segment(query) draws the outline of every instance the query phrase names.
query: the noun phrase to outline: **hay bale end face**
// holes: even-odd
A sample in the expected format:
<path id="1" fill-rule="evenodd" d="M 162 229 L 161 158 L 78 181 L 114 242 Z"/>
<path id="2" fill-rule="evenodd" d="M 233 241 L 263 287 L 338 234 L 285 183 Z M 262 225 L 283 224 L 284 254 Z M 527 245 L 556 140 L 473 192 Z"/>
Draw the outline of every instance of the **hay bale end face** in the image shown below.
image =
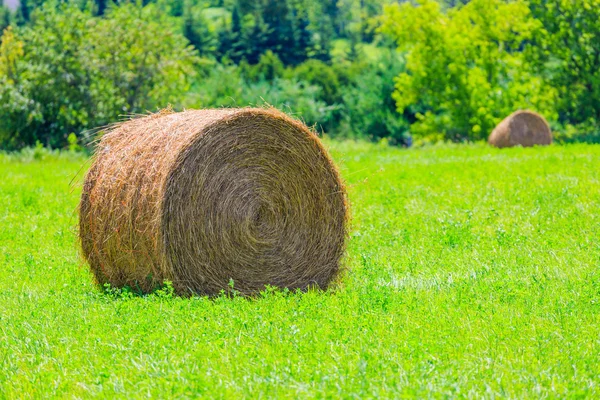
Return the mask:
<path id="1" fill-rule="evenodd" d="M 552 143 L 552 134 L 549 126 L 544 117 L 534 112 L 526 110 L 522 110 L 514 113 L 503 120 L 492 132 L 488 141 L 490 145 L 500 148 L 518 146 L 529 147 L 537 145 L 548 145 Z"/>
<path id="2" fill-rule="evenodd" d="M 303 124 L 276 110 L 249 109 L 193 110 L 180 113 L 161 113 L 129 121 L 117 126 L 101 138 L 93 164 L 86 176 L 80 203 L 80 239 L 83 253 L 99 283 L 109 283 L 115 287 L 130 286 L 148 294 L 169 279 L 179 295 L 214 295 L 227 288 L 232 279 L 235 290 L 248 295 L 257 293 L 268 285 L 303 290 L 313 286 L 326 288 L 338 272 L 345 242 L 348 210 L 344 186 L 332 161 L 316 136 Z"/>

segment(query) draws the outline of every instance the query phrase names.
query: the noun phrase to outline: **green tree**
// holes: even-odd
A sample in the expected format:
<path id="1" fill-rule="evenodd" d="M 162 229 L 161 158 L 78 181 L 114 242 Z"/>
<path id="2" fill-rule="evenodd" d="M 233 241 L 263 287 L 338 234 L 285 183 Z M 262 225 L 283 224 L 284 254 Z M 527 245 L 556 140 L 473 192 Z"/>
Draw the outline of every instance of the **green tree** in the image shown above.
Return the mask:
<path id="1" fill-rule="evenodd" d="M 331 57 L 330 50 L 331 52 L 331 42 L 334 38 L 334 31 L 332 27 L 330 18 L 327 15 L 323 14 L 318 18 L 317 23 L 315 44 L 312 56 L 317 59 L 326 62 L 330 61 Z"/>
<path id="2" fill-rule="evenodd" d="M 105 12 L 110 0 L 95 0 L 94 3 L 95 1 L 97 15 L 104 15 Z"/>
<path id="3" fill-rule="evenodd" d="M 193 3 L 191 0 L 187 0 L 184 5 L 182 14 L 183 24 L 183 34 L 188 40 L 197 50 L 200 55 L 205 56 L 210 56 L 216 53 L 218 44 L 217 41 L 217 36 L 204 16 L 203 9 L 206 7 L 202 4 L 198 5 Z"/>
<path id="4" fill-rule="evenodd" d="M 325 63 L 319 60 L 314 59 L 307 61 L 295 68 L 293 75 L 299 81 L 308 83 L 322 88 L 319 99 L 328 104 L 334 104 L 341 101 L 341 97 L 340 93 L 341 89 L 337 73 L 334 69 Z"/>
<path id="5" fill-rule="evenodd" d="M 538 72 L 547 78 L 558 92 L 557 107 L 560 122 L 572 124 L 589 123 L 595 125 L 600 123 L 600 20 L 597 13 L 600 8 L 600 0 L 531 0 L 530 4 L 533 15 L 542 23 L 542 29 L 538 30 L 532 45 L 528 47 L 528 54 L 538 68 Z"/>
<path id="6" fill-rule="evenodd" d="M 245 58 L 251 64 L 255 64 L 266 50 L 270 50 L 280 58 L 285 65 L 297 65 L 306 59 L 308 48 L 312 43 L 311 34 L 308 30 L 308 23 L 304 14 L 287 0 L 263 0 L 255 3 L 252 14 L 252 23 L 242 36 L 246 51 Z"/>
<path id="7" fill-rule="evenodd" d="M 3 32 L 11 23 L 13 19 L 13 17 L 11 12 L 4 4 L 2 0 L 0 0 L 0 32 Z"/>
<path id="8" fill-rule="evenodd" d="M 253 65 L 249 65 L 247 62 L 243 61 L 240 65 L 241 72 L 246 81 L 254 82 L 265 81 L 270 82 L 282 76 L 284 72 L 284 65 L 277 55 L 270 50 L 268 50 L 261 55 L 257 64 Z"/>
<path id="9" fill-rule="evenodd" d="M 258 11 L 254 14 L 254 19 L 252 24 L 243 29 L 240 41 L 233 46 L 240 49 L 244 59 L 251 64 L 255 64 L 259 62 L 261 55 L 269 49 L 268 45 L 271 34 L 271 27 L 264 21 L 262 13 Z"/>
<path id="10" fill-rule="evenodd" d="M 19 74 L 19 67 L 18 63 L 24 55 L 23 42 L 16 37 L 11 27 L 4 30 L 0 47 L 0 117 L 2 120 L 2 125 L 0 128 L 0 148 L 13 148 L 19 140 L 19 133 L 28 123 L 28 119 L 35 118 L 36 113 L 33 112 L 28 98 L 22 94 L 23 89 L 17 81 Z"/>
<path id="11" fill-rule="evenodd" d="M 545 86 L 542 79 L 531 73 L 520 50 L 527 41 L 531 40 L 538 24 L 532 16 L 525 1 L 473 0 L 464 6 L 443 10 L 438 2 L 430 0 L 419 0 L 417 4 L 407 3 L 386 7 L 383 19 L 382 31 L 394 38 L 401 51 L 406 51 L 407 69 L 397 77 L 394 97 L 399 112 L 404 113 L 407 109 L 418 108 L 423 111 L 415 114 L 417 121 L 410 126 L 413 134 L 432 140 L 476 140 L 485 139 L 491 130 L 502 118 L 518 108 L 533 108 L 552 118 L 555 92 Z"/>
<path id="12" fill-rule="evenodd" d="M 291 56 L 293 60 L 292 64 L 298 64 L 303 61 L 308 57 L 308 54 L 314 46 L 313 35 L 309 28 L 309 19 L 305 12 L 300 10 L 294 10 L 295 20 L 294 38 L 295 44 L 294 48 L 291 52 Z"/>
<path id="13" fill-rule="evenodd" d="M 228 27 L 226 21 L 222 24 L 227 28 L 221 30 L 218 35 L 219 43 L 217 54 L 221 59 L 225 57 L 238 63 L 243 57 L 245 53 L 243 38 L 241 15 L 239 9 L 236 4 L 233 8 L 231 15 L 231 23 Z"/>
<path id="14" fill-rule="evenodd" d="M 97 24 L 89 29 L 88 42 L 84 44 L 91 52 L 86 59 L 86 67 L 99 74 L 101 85 L 108 84 L 117 90 L 118 96 L 123 104 L 119 109 L 126 112 L 142 112 L 164 106 L 168 103 L 176 103 L 189 83 L 189 77 L 193 75 L 193 65 L 198 62 L 196 54 L 182 35 L 177 33 L 177 23 L 152 6 L 141 7 L 131 4 L 125 4 L 110 9 L 106 18 L 96 20 Z"/>
<path id="15" fill-rule="evenodd" d="M 47 0 L 19 0 L 19 6 L 16 13 L 16 19 L 19 24 L 25 24 L 30 20 L 31 16 L 35 9 L 41 7 Z"/>
<path id="16" fill-rule="evenodd" d="M 69 134 L 113 122 L 124 114 L 139 113 L 165 106 L 170 102 L 176 104 L 188 86 L 197 58 L 182 35 L 174 33 L 177 25 L 152 6 L 142 8 L 131 4 L 109 8 L 104 18 L 94 17 L 90 11 L 83 11 L 75 5 L 48 3 L 32 13 L 31 24 L 19 29 L 14 36 L 5 34 L 0 62 L 0 118 L 4 123 L 0 128 L 0 147 L 18 147 L 35 144 L 37 140 L 51 147 L 64 147 Z M 13 62 L 16 51 L 9 48 L 9 42 L 21 43 L 10 48 L 22 48 L 20 56 Z"/>
<path id="17" fill-rule="evenodd" d="M 0 46 L 0 76 L 4 77 L 9 81 L 14 82 L 17 78 L 18 73 L 17 66 L 17 62 L 24 56 L 23 43 L 16 38 L 12 27 L 10 26 L 3 30 L 2 40 Z"/>
<path id="18" fill-rule="evenodd" d="M 343 103 L 345 107 L 343 114 L 343 120 L 347 127 L 344 131 L 349 135 L 361 137 L 368 137 L 373 140 L 378 140 L 382 138 L 388 138 L 390 144 L 405 146 L 410 146 L 412 142 L 408 132 L 409 124 L 407 118 L 397 112 L 395 103 L 392 97 L 394 90 L 393 78 L 404 70 L 404 62 L 395 51 L 382 49 L 382 55 L 375 61 L 370 62 L 362 68 L 359 74 L 353 77 L 351 84 L 342 91 Z"/>

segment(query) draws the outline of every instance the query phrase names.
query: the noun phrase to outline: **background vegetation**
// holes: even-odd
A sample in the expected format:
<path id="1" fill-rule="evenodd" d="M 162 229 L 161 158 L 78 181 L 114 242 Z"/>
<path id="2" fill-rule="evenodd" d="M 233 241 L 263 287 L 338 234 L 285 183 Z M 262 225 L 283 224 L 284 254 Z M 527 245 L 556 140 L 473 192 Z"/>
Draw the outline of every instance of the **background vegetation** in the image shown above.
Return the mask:
<path id="1" fill-rule="evenodd" d="M 495 124 L 517 108 L 531 108 L 548 117 L 560 141 L 598 141 L 600 121 L 600 25 L 597 16 L 600 0 L 492 0 L 448 1 L 420 0 L 413 2 L 369 0 L 146 0 L 142 2 L 99 0 L 22 0 L 17 11 L 0 8 L 0 28 L 4 29 L 0 51 L 0 148 L 13 149 L 40 143 L 53 148 L 67 147 L 69 134 L 85 145 L 94 136 L 91 130 L 133 114 L 153 111 L 171 104 L 174 108 L 261 105 L 267 103 L 280 107 L 333 136 L 381 139 L 400 145 L 439 141 L 474 141 L 485 139 Z"/>

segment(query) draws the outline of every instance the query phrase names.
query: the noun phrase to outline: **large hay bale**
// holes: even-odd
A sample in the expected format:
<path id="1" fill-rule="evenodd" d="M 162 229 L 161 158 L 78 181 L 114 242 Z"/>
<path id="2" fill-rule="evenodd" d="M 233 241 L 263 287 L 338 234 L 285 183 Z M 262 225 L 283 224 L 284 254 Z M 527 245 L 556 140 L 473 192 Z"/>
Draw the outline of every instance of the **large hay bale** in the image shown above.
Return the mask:
<path id="1" fill-rule="evenodd" d="M 512 114 L 503 120 L 492 132 L 488 140 L 489 144 L 500 148 L 517 146 L 530 147 L 536 145 L 548 145 L 552 143 L 552 134 L 549 126 L 545 119 L 540 115 L 534 112 L 526 110 L 521 110 Z"/>
<path id="2" fill-rule="evenodd" d="M 233 280 L 235 290 L 245 294 L 257 293 L 267 285 L 303 290 L 313 286 L 326 288 L 338 272 L 346 238 L 347 210 L 345 188 L 332 161 L 317 137 L 303 124 L 276 110 L 248 109 L 195 110 L 178 113 L 165 112 L 125 122 L 104 135 L 99 143 L 95 160 L 86 176 L 80 204 L 80 237 L 83 253 L 100 284 L 109 283 L 115 287 L 130 286 L 146 293 L 170 279 L 177 294 L 217 294 Z"/>

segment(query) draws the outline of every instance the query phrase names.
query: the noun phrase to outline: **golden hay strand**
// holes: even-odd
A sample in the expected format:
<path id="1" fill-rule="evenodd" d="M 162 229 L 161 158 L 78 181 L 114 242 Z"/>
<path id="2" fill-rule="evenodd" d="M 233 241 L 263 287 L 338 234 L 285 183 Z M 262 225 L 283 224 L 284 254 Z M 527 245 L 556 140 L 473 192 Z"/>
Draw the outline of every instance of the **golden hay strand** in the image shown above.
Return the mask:
<path id="1" fill-rule="evenodd" d="M 525 147 L 530 147 L 536 145 L 548 145 L 552 143 L 552 134 L 549 126 L 545 119 L 540 115 L 534 112 L 526 110 L 521 110 L 512 114 L 503 120 L 492 132 L 488 141 L 490 145 L 501 148 L 506 147 L 511 147 L 519 145 Z"/>
<path id="2" fill-rule="evenodd" d="M 225 110 L 193 110 L 180 113 L 161 113 L 125 122 L 104 135 L 98 146 L 96 157 L 86 177 L 80 204 L 80 237 L 83 253 L 100 284 L 109 283 L 115 287 L 130 286 L 147 293 L 169 279 L 179 295 L 201 294 L 216 295 L 234 281 L 235 289 L 244 294 L 255 294 L 267 285 L 304 290 L 312 286 L 326 288 L 337 274 L 345 243 L 348 210 L 345 189 L 334 164 L 316 136 L 303 124 L 276 110 L 246 108 Z"/>

